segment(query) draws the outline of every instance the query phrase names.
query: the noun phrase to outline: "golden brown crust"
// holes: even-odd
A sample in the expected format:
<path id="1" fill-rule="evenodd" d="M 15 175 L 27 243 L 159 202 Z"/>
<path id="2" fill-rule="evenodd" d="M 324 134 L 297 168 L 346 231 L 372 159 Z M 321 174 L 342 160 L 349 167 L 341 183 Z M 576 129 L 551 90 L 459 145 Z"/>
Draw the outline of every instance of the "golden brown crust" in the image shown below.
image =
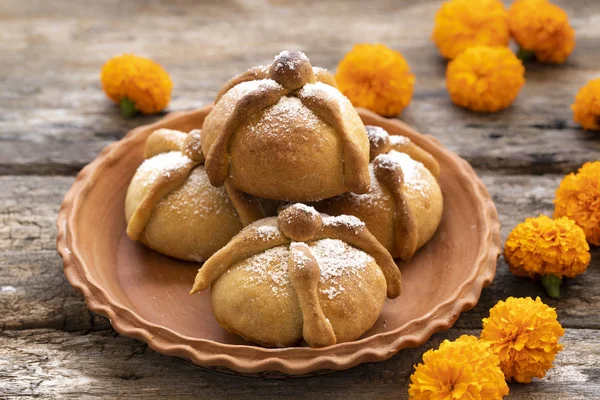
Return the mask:
<path id="1" fill-rule="evenodd" d="M 278 218 L 272 217 L 261 220 L 247 227 L 237 235 L 222 249 L 213 255 L 203 266 L 198 273 L 191 293 L 206 289 L 228 269 L 234 263 L 276 246 L 292 242 L 279 228 L 275 233 L 265 236 L 258 233 L 260 226 L 279 227 L 279 220 L 295 216 L 305 215 L 304 209 L 308 208 L 323 221 L 320 224 L 321 228 L 314 236 L 308 237 L 306 241 L 328 238 L 341 240 L 373 256 L 382 270 L 386 279 L 388 298 L 395 298 L 400 295 L 401 283 L 401 276 L 400 271 L 389 253 L 366 228 L 364 224 L 357 218 L 349 216 L 335 217 L 324 216 L 317 213 L 315 209 L 302 204 L 294 204 L 287 207 Z M 297 234 L 298 230 L 288 229 L 288 233 Z M 294 222 L 285 221 L 282 225 L 292 225 Z M 307 232 L 301 230 L 301 235 Z"/>
<path id="2" fill-rule="evenodd" d="M 246 193 L 240 191 L 233 187 L 230 183 L 226 181 L 224 186 L 228 196 L 232 203 L 244 227 L 266 216 L 262 205 L 259 199 Z"/>
<path id="3" fill-rule="evenodd" d="M 179 188 L 185 183 L 193 169 L 204 162 L 204 156 L 201 149 L 201 130 L 193 130 L 189 134 L 179 131 L 167 129 L 159 129 L 151 134 L 146 142 L 145 157 L 151 158 L 159 154 L 174 151 L 182 152 L 184 162 L 169 170 L 168 174 L 161 174 L 150 183 L 150 187 L 146 192 L 129 219 L 127 227 L 127 234 L 133 240 L 139 240 L 142 233 L 146 227 L 158 202 L 170 193 Z M 245 226 L 259 219 L 264 218 L 265 214 L 258 199 L 235 189 L 231 187 L 226 187 L 227 193 L 244 227 Z"/>
<path id="4" fill-rule="evenodd" d="M 201 147 L 201 130 L 196 129 L 189 132 L 185 138 L 179 149 L 183 154 L 192 160 L 198 163 L 202 164 L 205 160 Z"/>
<path id="5" fill-rule="evenodd" d="M 439 174 L 439 165 L 433 156 L 410 141 L 407 137 L 399 135 L 389 135 L 382 127 L 366 125 L 369 140 L 371 164 L 371 185 L 367 194 L 363 196 L 352 193 L 348 193 L 313 204 L 318 210 L 331 215 L 351 214 L 365 222 L 368 228 L 396 259 L 410 260 L 415 252 L 431 238 L 440 222 L 443 208 L 443 199 L 436 178 Z M 407 168 L 410 180 L 407 184 L 404 168 Z"/>
<path id="6" fill-rule="evenodd" d="M 298 90 L 297 95 L 306 107 L 335 128 L 340 134 L 342 140 L 345 183 L 349 191 L 360 194 L 368 191 L 369 185 L 368 161 L 367 151 L 359 140 L 355 132 L 360 131 L 366 133 L 364 126 L 349 101 L 345 98 L 339 99 L 329 93 L 332 89 L 327 85 L 315 85 Z"/>
<path id="7" fill-rule="evenodd" d="M 326 70 L 313 68 L 304 54 L 299 52 L 281 52 L 269 67 L 258 67 L 236 77 L 226 84 L 220 92 L 213 110 L 204 122 L 202 147 L 206 158 L 206 168 L 211 184 L 221 187 L 231 172 L 235 184 L 238 188 L 260 197 L 299 201 L 314 201 L 350 190 L 357 193 L 363 193 L 368 190 L 369 183 L 368 164 L 368 143 L 364 126 L 351 104 L 335 87 L 335 80 Z M 252 116 L 277 104 L 283 96 L 296 97 L 302 101 L 303 106 L 314 113 L 318 122 L 326 121 L 338 136 L 340 140 L 331 140 L 327 144 L 328 148 L 317 150 L 322 157 L 337 158 L 337 147 L 341 148 L 340 163 L 343 167 L 342 176 L 338 178 L 337 165 L 329 166 L 336 174 L 334 180 L 339 184 L 320 189 L 320 182 L 303 196 L 298 195 L 297 188 L 289 188 L 267 193 L 263 188 L 255 188 L 256 183 L 247 177 L 237 178 L 238 173 L 253 174 L 264 167 L 252 167 L 244 156 L 245 168 L 236 165 L 234 174 L 228 165 L 237 159 L 228 153 L 236 148 L 249 151 L 251 155 L 257 152 L 246 146 L 235 147 L 230 144 L 236 131 L 247 124 Z M 288 135 L 295 130 L 277 129 L 276 123 L 267 119 L 264 124 L 273 124 L 273 129 L 266 128 L 270 135 L 281 134 Z M 285 155 L 282 143 L 278 146 L 269 146 L 271 150 Z M 286 168 L 277 164 L 273 170 L 282 171 Z M 279 156 L 277 162 L 285 164 L 285 157 Z M 300 154 L 312 153 L 305 148 Z M 309 180 L 303 185 L 310 185 Z M 315 146 L 311 141 L 308 145 Z"/>
<path id="8" fill-rule="evenodd" d="M 138 240 L 149 221 L 155 206 L 165 195 L 182 186 L 188 177 L 191 171 L 197 164 L 191 160 L 188 162 L 171 170 L 169 175 L 161 175 L 157 177 L 131 217 L 127 226 L 127 234 L 133 240 Z"/>
<path id="9" fill-rule="evenodd" d="M 396 298 L 400 295 L 401 279 L 400 271 L 391 256 L 387 251 L 357 218 L 348 216 L 332 217 L 320 214 L 314 208 L 301 204 L 293 204 L 282 210 L 278 218 L 266 218 L 245 228 L 224 247 L 207 260 L 197 274 L 191 293 L 206 289 L 212 285 L 235 264 L 266 251 L 282 245 L 289 245 L 291 252 L 288 261 L 288 278 L 294 289 L 303 317 L 303 337 L 311 347 L 320 347 L 335 344 L 337 340 L 332 324 L 326 318 L 319 300 L 318 286 L 321 274 L 319 265 L 306 242 L 312 243 L 322 239 L 336 239 L 356 248 L 369 257 L 371 263 L 375 262 L 381 271 L 379 278 L 372 276 L 374 287 L 380 287 L 380 297 L 373 293 L 374 297 L 380 299 L 369 306 L 369 310 L 378 309 L 383 305 L 383 291 L 385 287 L 388 298 Z M 349 328 L 342 323 L 344 332 L 340 334 L 342 338 L 355 336 L 357 329 Z M 226 326 L 229 331 L 239 332 L 231 322 Z M 302 242 L 293 240 L 288 235 L 297 238 L 302 238 Z M 375 321 L 373 314 L 364 320 Z"/>
<path id="10" fill-rule="evenodd" d="M 394 198 L 396 209 L 394 215 L 395 242 L 394 245 L 396 252 L 401 260 L 408 260 L 412 258 L 417 248 L 418 233 L 415 218 L 411 209 L 408 205 L 403 192 L 404 176 L 401 165 L 394 163 L 387 163 L 384 155 L 378 155 L 373 162 L 375 175 L 379 182 L 385 186 L 390 192 Z"/>
<path id="11" fill-rule="evenodd" d="M 341 240 L 371 255 L 375 260 L 381 269 L 386 279 L 387 293 L 388 298 L 393 299 L 399 296 L 401 292 L 401 272 L 390 254 L 382 244 L 369 232 L 364 223 L 355 217 L 345 215 L 338 217 L 329 217 L 325 219 L 322 230 L 314 239 L 333 238 Z M 344 219 L 340 224 L 340 218 Z"/>
<path id="12" fill-rule="evenodd" d="M 420 147 L 415 144 L 407 138 L 406 139 L 392 144 L 392 149 L 397 151 L 408 155 L 415 160 L 421 162 L 432 174 L 436 179 L 439 179 L 440 173 L 440 168 L 438 163 L 432 155 L 424 150 Z"/>
<path id="13" fill-rule="evenodd" d="M 365 126 L 369 140 L 370 150 L 369 156 L 371 161 L 376 157 L 381 154 L 385 154 L 391 150 L 390 136 L 382 128 L 374 126 Z"/>
<path id="14" fill-rule="evenodd" d="M 269 69 L 269 77 L 274 80 L 287 89 L 291 91 L 296 90 L 308 83 L 316 83 L 316 78 L 313 69 L 308 59 L 304 53 L 298 52 L 283 51 L 278 55 L 275 58 Z"/>
<path id="15" fill-rule="evenodd" d="M 147 159 L 159 154 L 171 151 L 180 151 L 187 137 L 187 133 L 175 130 L 162 128 L 155 131 L 148 137 L 145 148 L 144 157 Z"/>
<path id="16" fill-rule="evenodd" d="M 245 93 L 239 100 L 234 102 L 231 108 L 219 109 L 219 102 L 206 119 L 212 122 L 209 118 L 214 116 L 217 122 L 210 123 L 204 122 L 205 131 L 209 135 L 216 138 L 211 144 L 207 153 L 205 166 L 210 182 L 215 186 L 222 186 L 227 178 L 229 173 L 229 144 L 231 137 L 240 125 L 251 115 L 260 111 L 265 108 L 274 104 L 287 92 L 282 86 L 265 80 L 263 83 Z M 207 146 L 203 145 L 203 149 L 206 150 Z M 219 132 L 212 132 L 213 128 Z"/>
<path id="17" fill-rule="evenodd" d="M 288 244 L 292 241 L 283 235 L 279 230 L 266 236 L 259 233 L 259 228 L 263 226 L 270 226 L 277 227 L 277 220 L 274 216 L 260 221 L 260 224 L 252 224 L 241 231 L 224 247 L 217 252 L 207 260 L 197 274 L 192 288 L 190 294 L 206 289 L 212 285 L 227 269 L 237 262 L 243 260 L 261 252 L 280 245 Z"/>
<path id="18" fill-rule="evenodd" d="M 317 82 L 321 82 L 329 85 L 335 88 L 337 88 L 337 83 L 334 76 L 326 69 L 318 67 L 313 67 L 313 71 Z"/>
<path id="19" fill-rule="evenodd" d="M 302 242 L 310 240 L 315 237 L 322 228 L 323 224 L 322 217 L 310 207 L 299 204 L 291 205 L 281 210 L 278 219 L 278 226 L 284 235 L 292 240 Z"/>
<path id="20" fill-rule="evenodd" d="M 290 246 L 291 250 L 291 255 L 288 262 L 289 279 L 296 293 L 299 302 L 303 317 L 303 337 L 310 347 L 325 347 L 336 343 L 336 337 L 332 325 L 325 316 L 319 302 L 318 291 L 318 285 L 320 277 L 320 271 L 319 266 L 316 260 L 305 243 L 292 242 Z"/>
<path id="21" fill-rule="evenodd" d="M 408 137 L 397 135 L 390 135 L 383 128 L 376 126 L 369 125 L 365 127 L 368 135 L 370 148 L 370 160 L 373 161 L 378 155 L 387 153 L 392 150 L 407 154 L 413 159 L 422 163 L 433 175 L 438 180 L 440 173 L 439 164 L 432 155 L 414 143 Z"/>
<path id="22" fill-rule="evenodd" d="M 256 80 L 261 80 L 266 78 L 268 74 L 268 66 L 256 66 L 242 73 L 237 75 L 232 78 L 222 86 L 214 102 L 217 103 L 225 93 L 235 86 L 243 82 L 251 81 Z"/>

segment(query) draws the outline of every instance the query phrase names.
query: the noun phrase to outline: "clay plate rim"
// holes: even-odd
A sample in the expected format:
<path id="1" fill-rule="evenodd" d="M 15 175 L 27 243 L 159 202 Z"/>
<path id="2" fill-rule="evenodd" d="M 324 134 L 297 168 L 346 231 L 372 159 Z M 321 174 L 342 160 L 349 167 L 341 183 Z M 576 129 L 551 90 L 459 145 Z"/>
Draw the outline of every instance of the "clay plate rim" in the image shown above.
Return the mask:
<path id="1" fill-rule="evenodd" d="M 472 309 L 478 301 L 483 288 L 492 282 L 500 249 L 499 219 L 495 206 L 487 190 L 470 165 L 454 153 L 446 149 L 430 135 L 423 135 L 398 120 L 389 120 L 363 109 L 358 109 L 360 116 L 369 123 L 396 131 L 400 130 L 422 147 L 445 153 L 457 167 L 456 174 L 462 175 L 462 181 L 471 186 L 479 204 L 478 211 L 484 216 L 486 245 L 480 247 L 476 263 L 471 274 L 446 302 L 440 304 L 423 317 L 413 320 L 394 330 L 377 334 L 355 341 L 318 349 L 299 347 L 272 349 L 252 346 L 224 344 L 205 339 L 197 339 L 181 335 L 176 332 L 149 322 L 108 296 L 107 292 L 88 275 L 88 267 L 80 255 L 72 234 L 72 225 L 79 206 L 83 203 L 93 177 L 102 171 L 102 164 L 111 162 L 117 149 L 133 139 L 140 130 L 157 129 L 159 125 L 187 118 L 192 115 L 206 113 L 211 109 L 210 105 L 196 111 L 171 113 L 155 123 L 134 128 L 121 140 L 111 144 L 104 148 L 96 159 L 82 169 L 61 204 L 57 222 L 57 249 L 63 259 L 65 275 L 72 286 L 82 293 L 90 310 L 109 319 L 112 325 L 120 334 L 144 341 L 154 350 L 163 354 L 184 358 L 199 366 L 212 367 L 226 367 L 245 374 L 275 371 L 293 375 L 300 375 L 319 370 L 345 370 L 362 363 L 388 360 L 401 349 L 416 347 L 427 341 L 432 334 L 451 328 L 461 312 Z"/>

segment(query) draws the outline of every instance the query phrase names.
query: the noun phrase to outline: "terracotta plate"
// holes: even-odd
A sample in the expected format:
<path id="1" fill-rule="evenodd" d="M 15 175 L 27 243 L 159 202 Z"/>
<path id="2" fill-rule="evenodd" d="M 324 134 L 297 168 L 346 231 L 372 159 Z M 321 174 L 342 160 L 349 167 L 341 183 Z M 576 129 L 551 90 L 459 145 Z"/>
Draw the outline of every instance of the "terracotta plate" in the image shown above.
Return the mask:
<path id="1" fill-rule="evenodd" d="M 212 313 L 208 291 L 192 296 L 188 294 L 198 266 L 162 256 L 130 240 L 125 233 L 124 201 L 129 181 L 142 161 L 145 138 L 153 131 L 163 127 L 186 131 L 200 127 L 211 107 L 196 111 L 170 114 L 155 124 L 142 126 L 130 132 L 124 139 L 110 145 L 91 163 L 82 170 L 63 201 L 58 220 L 58 249 L 64 260 L 64 271 L 70 283 L 84 295 L 88 306 L 92 311 L 109 318 L 115 329 L 122 334 L 145 341 L 157 352 L 186 359 L 199 366 L 220 368 L 225 367 L 241 373 L 271 376 L 313 374 L 346 369 L 362 363 L 388 359 L 402 348 L 419 346 L 434 333 L 451 327 L 461 312 L 473 308 L 478 301 L 482 288 L 493 280 L 500 243 L 498 215 L 489 194 L 468 163 L 446 149 L 432 137 L 419 134 L 399 121 L 383 119 L 368 111 L 358 110 L 365 123 L 384 127 L 392 134 L 404 134 L 436 157 L 442 167 L 441 183 L 445 204 L 443 219 L 435 236 L 410 262 L 401 265 L 403 276 L 403 294 L 393 301 L 388 300 L 376 325 L 359 340 L 319 349 L 301 347 L 268 349 L 256 346 L 224 331 L 217 323 Z"/>

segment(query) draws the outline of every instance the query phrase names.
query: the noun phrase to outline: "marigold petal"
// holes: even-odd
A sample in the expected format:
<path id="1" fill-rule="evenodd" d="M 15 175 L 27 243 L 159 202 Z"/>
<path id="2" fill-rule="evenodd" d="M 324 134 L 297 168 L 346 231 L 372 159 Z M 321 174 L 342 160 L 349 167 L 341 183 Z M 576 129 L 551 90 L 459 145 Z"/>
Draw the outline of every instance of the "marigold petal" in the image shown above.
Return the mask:
<path id="1" fill-rule="evenodd" d="M 357 107 L 363 107 L 383 116 L 395 116 L 402 112 L 411 101 L 414 89 L 415 77 L 410 71 L 408 63 L 400 53 L 380 44 L 358 44 L 340 61 L 335 76 L 339 90 Z"/>
<path id="2" fill-rule="evenodd" d="M 129 54 L 125 54 L 111 59 L 103 65 L 101 72 L 101 82 L 106 95 L 114 102 L 119 104 L 123 99 L 127 99 L 134 103 L 137 110 L 144 114 L 152 114 L 160 111 L 167 106 L 171 98 L 172 82 L 167 72 L 157 63 L 149 59 Z"/>
<path id="3" fill-rule="evenodd" d="M 564 10 L 546 0 L 516 0 L 509 9 L 509 24 L 511 34 L 515 40 L 523 49 L 534 52 L 537 60 L 542 62 L 559 64 L 564 63 L 575 47 L 575 33 L 568 20 L 568 16 Z"/>
<path id="4" fill-rule="evenodd" d="M 554 309 L 544 304 L 539 297 L 534 300 L 530 298 L 516 298 L 510 297 L 505 301 L 499 301 L 490 311 L 490 316 L 483 319 L 483 327 L 480 340 L 489 345 L 491 350 L 499 357 L 501 367 L 507 379 L 525 383 L 531 382 L 533 377 L 542 378 L 551 367 L 556 354 L 564 348 L 557 341 L 565 333 L 557 319 L 557 315 Z"/>
<path id="5" fill-rule="evenodd" d="M 462 53 L 449 63 L 446 73 L 446 85 L 452 101 L 457 105 L 478 112 L 494 112 L 506 108 L 514 101 L 525 81 L 524 76 L 525 70 L 520 60 L 508 48 L 479 46 L 470 48 Z"/>
<path id="6" fill-rule="evenodd" d="M 561 182 L 557 190 L 554 202 L 555 206 L 554 217 L 567 217 L 575 222 L 582 230 L 588 242 L 596 246 L 600 246 L 600 161 L 586 163 L 580 168 L 576 174 L 572 173 L 566 176 Z M 587 255 L 575 251 L 572 255 L 574 264 L 578 265 L 587 261 Z"/>
<path id="7" fill-rule="evenodd" d="M 432 38 L 442 55 L 448 59 L 452 59 L 468 48 L 478 46 L 508 46 L 510 39 L 508 24 L 508 14 L 501 0 L 451 0 L 443 3 L 435 17 L 435 24 L 432 34 Z"/>
<path id="8" fill-rule="evenodd" d="M 565 277 L 572 278 L 586 271 L 590 262 L 591 256 L 584 232 L 574 221 L 566 217 L 554 219 L 544 215 L 527 219 L 512 230 L 505 243 L 504 252 L 504 257 L 512 273 L 519 276 L 538 278 L 544 275 L 554 275 L 560 278 Z"/>
<path id="9" fill-rule="evenodd" d="M 409 389 L 409 395 L 411 399 L 420 400 L 442 399 L 446 400 L 461 399 L 487 399 L 492 400 L 499 399 L 508 394 L 509 390 L 502 371 L 499 366 L 499 359 L 488 347 L 485 343 L 478 341 L 477 337 L 464 335 L 452 342 L 446 340 L 442 342 L 437 350 L 432 349 L 423 354 L 423 363 L 415 366 L 415 371 L 411 376 L 411 383 Z"/>

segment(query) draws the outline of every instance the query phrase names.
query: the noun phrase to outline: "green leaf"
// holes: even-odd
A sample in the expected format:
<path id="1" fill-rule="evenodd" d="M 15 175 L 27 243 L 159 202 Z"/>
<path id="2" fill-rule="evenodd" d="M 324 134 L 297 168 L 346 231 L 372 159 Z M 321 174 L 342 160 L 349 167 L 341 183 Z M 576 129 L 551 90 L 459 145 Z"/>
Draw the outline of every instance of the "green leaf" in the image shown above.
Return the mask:
<path id="1" fill-rule="evenodd" d="M 133 102 L 126 98 L 124 98 L 119 104 L 121 112 L 121 115 L 126 118 L 130 118 L 134 116 L 137 112 L 135 108 L 135 104 Z"/>
<path id="2" fill-rule="evenodd" d="M 562 279 L 554 275 L 543 275 L 541 279 L 542 284 L 546 290 L 547 294 L 552 298 L 560 298 L 560 287 L 562 284 Z"/>
<path id="3" fill-rule="evenodd" d="M 517 57 L 523 61 L 531 61 L 535 59 L 535 52 L 521 48 L 520 47 L 517 53 Z"/>

